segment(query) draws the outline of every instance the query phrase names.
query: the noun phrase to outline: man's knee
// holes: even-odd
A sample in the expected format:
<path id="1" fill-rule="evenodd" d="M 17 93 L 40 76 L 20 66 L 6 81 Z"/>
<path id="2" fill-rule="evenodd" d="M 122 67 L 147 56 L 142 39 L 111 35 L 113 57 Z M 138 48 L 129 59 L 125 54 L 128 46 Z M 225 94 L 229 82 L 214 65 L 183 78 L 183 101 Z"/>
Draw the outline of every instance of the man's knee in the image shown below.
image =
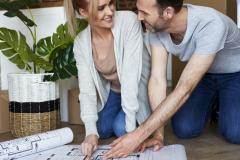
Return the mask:
<path id="1" fill-rule="evenodd" d="M 172 122 L 172 126 L 174 134 L 179 138 L 188 139 L 196 137 L 200 135 L 202 131 L 202 127 L 193 126 L 186 123 L 176 123 Z"/>
<path id="2" fill-rule="evenodd" d="M 235 144 L 240 144 L 240 136 L 235 134 L 236 135 L 230 134 L 228 135 L 226 135 L 225 138 L 228 142 Z M 239 134 L 239 133 L 238 132 L 238 134 Z"/>
<path id="3" fill-rule="evenodd" d="M 229 128 L 224 131 L 226 132 L 222 132 L 222 134 L 226 140 L 227 141 L 230 143 L 236 144 L 240 144 L 240 130 L 238 130 L 234 128 L 230 129 L 232 128 Z"/>

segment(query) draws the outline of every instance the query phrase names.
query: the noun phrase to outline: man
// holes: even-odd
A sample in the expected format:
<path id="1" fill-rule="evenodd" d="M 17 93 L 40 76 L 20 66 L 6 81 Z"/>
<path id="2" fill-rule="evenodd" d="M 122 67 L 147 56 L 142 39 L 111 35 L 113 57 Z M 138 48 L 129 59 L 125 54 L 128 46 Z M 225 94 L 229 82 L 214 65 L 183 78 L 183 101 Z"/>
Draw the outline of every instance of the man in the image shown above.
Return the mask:
<path id="1" fill-rule="evenodd" d="M 152 102 L 160 102 L 153 113 L 144 124 L 134 131 L 116 140 L 112 144 L 113 148 L 105 154 L 105 158 L 116 157 L 124 157 L 128 155 L 132 152 L 157 129 L 163 127 L 166 122 L 173 116 L 172 123 L 174 133 L 181 138 L 191 138 L 200 135 L 209 118 L 211 111 L 213 102 L 218 98 L 220 110 L 219 121 L 219 130 L 223 137 L 231 143 L 240 144 L 240 46 L 240 31 L 232 20 L 226 16 L 211 8 L 191 5 L 183 5 L 183 0 L 137 0 L 138 15 L 139 19 L 143 22 L 148 30 L 152 32 L 150 39 L 152 54 L 152 70 L 149 85 L 149 93 L 152 98 Z M 178 83 L 176 87 L 170 95 L 163 99 L 157 98 L 159 95 L 163 98 L 165 94 L 166 89 L 166 66 L 168 53 L 176 55 L 180 60 L 188 62 L 182 73 Z"/>

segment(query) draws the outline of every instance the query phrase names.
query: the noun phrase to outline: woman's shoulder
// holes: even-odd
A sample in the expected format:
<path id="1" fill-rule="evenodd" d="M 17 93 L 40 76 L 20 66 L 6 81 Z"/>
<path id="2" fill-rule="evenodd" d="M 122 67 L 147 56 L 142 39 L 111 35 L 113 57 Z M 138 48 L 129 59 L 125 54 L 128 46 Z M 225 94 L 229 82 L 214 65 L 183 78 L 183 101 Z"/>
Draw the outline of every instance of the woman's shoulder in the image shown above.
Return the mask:
<path id="1" fill-rule="evenodd" d="M 122 10 L 124 11 L 116 11 L 115 15 L 116 19 L 120 19 L 126 21 L 137 20 L 137 16 L 136 13 L 132 12 L 134 11 Z"/>
<path id="2" fill-rule="evenodd" d="M 115 19 L 116 23 L 121 23 L 119 24 L 127 23 L 131 23 L 137 21 L 137 17 L 136 13 L 135 13 L 131 11 L 123 10 L 125 11 L 116 11 L 115 15 Z"/>
<path id="3" fill-rule="evenodd" d="M 89 38 L 89 33 L 90 31 L 89 24 L 85 29 L 78 33 L 74 39 L 74 44 L 77 45 L 78 45 L 79 40 L 81 43 L 88 43 L 88 41 L 87 41 Z"/>
<path id="4" fill-rule="evenodd" d="M 117 11 L 115 12 L 114 21 L 114 26 L 113 31 L 120 32 L 125 32 L 132 29 L 135 25 L 136 23 L 140 23 L 139 22 L 137 18 L 137 16 L 134 12 L 130 11 Z"/>
<path id="5" fill-rule="evenodd" d="M 137 18 L 137 16 L 135 12 L 128 10 L 123 10 L 119 11 L 115 11 L 117 12 L 115 14 L 121 17 L 128 18 Z M 128 16 L 130 17 L 125 17 Z"/>

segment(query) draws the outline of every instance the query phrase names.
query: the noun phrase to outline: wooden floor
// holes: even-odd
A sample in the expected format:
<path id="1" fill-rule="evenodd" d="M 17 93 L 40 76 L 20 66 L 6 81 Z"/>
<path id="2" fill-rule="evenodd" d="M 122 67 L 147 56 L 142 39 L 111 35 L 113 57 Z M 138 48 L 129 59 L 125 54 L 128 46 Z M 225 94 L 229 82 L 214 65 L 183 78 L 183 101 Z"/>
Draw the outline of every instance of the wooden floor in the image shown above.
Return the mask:
<path id="1" fill-rule="evenodd" d="M 173 134 L 170 126 L 167 126 L 165 131 L 165 135 L 166 145 L 171 144 L 182 144 L 185 146 L 188 158 L 188 160 L 240 160 L 240 146 L 227 143 L 217 132 L 217 127 L 211 125 L 207 126 L 203 133 L 200 137 L 189 140 L 183 140 L 176 138 Z M 62 127 L 67 127 L 65 126 L 72 128 L 73 131 L 75 136 L 74 135 L 74 140 L 72 144 L 80 144 L 84 137 L 84 127 L 79 125 L 69 125 L 63 122 Z M 11 133 L 3 133 L 5 134 L 0 134 L 0 142 L 12 139 Z M 100 144 L 107 144 L 111 142 L 114 138 L 110 138 L 112 139 L 102 140 L 101 139 Z"/>

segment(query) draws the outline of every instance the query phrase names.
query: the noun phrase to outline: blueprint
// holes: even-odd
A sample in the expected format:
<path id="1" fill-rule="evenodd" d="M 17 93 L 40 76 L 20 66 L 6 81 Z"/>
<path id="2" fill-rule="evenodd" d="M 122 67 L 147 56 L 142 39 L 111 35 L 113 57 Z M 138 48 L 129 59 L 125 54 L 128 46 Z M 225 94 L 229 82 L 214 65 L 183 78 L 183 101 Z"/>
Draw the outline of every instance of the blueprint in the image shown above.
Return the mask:
<path id="1" fill-rule="evenodd" d="M 64 128 L 56 130 L 47 132 L 13 140 L 0 143 L 0 160 L 10 160 L 14 159 L 21 160 L 84 160 L 85 156 L 81 152 L 81 145 L 65 145 L 73 141 L 73 134 L 71 128 Z M 147 149 L 144 153 L 136 153 L 132 154 L 125 158 L 121 158 L 113 159 L 111 160 L 187 160 L 184 146 L 180 145 L 171 145 L 163 147 L 160 151 L 155 152 L 151 149 Z M 110 149 L 110 146 L 106 145 L 98 146 L 97 150 L 92 154 L 92 160 L 101 160 L 104 153 Z"/>
<path id="2" fill-rule="evenodd" d="M 32 154 L 58 147 L 69 143 L 72 142 L 73 138 L 73 133 L 71 129 L 69 128 L 63 128 L 61 129 L 60 129 L 30 136 L 0 143 L 0 160 L 4 160 L 15 159 Z"/>
<path id="3" fill-rule="evenodd" d="M 183 146 L 181 145 L 169 145 L 171 146 L 166 146 L 160 150 L 156 152 L 152 151 L 152 149 L 147 149 L 145 152 L 132 154 L 126 158 L 120 158 L 110 159 L 113 160 L 187 160 L 185 150 Z M 85 156 L 81 153 L 80 146 L 81 145 L 65 145 L 54 149 L 45 151 L 40 153 L 25 157 L 18 159 L 19 160 L 71 160 L 84 160 Z M 92 155 L 92 160 L 102 160 L 103 155 L 106 151 L 110 149 L 110 147 L 108 146 L 99 146 L 96 152 Z"/>

